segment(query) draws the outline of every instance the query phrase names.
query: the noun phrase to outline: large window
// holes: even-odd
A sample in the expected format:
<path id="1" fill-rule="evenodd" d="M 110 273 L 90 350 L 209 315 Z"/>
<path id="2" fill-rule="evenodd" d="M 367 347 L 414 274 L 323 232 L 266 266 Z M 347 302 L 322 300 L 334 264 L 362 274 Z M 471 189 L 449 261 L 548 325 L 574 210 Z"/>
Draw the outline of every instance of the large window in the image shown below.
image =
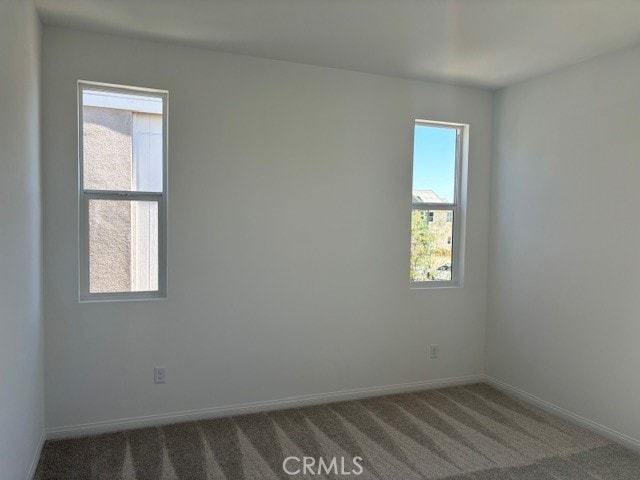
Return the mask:
<path id="1" fill-rule="evenodd" d="M 80 300 L 120 300 L 164 297 L 166 293 L 167 112 L 167 92 L 163 91 L 85 82 L 79 82 L 78 90 L 79 108 L 79 196 L 80 218 Z"/>
<path id="2" fill-rule="evenodd" d="M 412 190 L 410 279 L 413 286 L 421 287 L 455 285 L 460 285 L 461 259 L 460 225 L 462 220 L 460 205 L 461 197 L 461 160 L 463 149 L 464 126 L 438 122 L 416 121 L 414 131 L 413 172 Z"/>

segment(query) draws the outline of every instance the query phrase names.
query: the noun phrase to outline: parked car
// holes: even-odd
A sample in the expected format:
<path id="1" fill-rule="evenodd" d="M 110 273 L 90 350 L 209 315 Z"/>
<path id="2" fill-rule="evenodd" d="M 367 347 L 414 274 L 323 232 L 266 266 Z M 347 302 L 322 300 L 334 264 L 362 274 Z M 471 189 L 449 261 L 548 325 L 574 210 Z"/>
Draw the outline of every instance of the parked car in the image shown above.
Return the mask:
<path id="1" fill-rule="evenodd" d="M 451 280 L 451 263 L 446 263 L 436 268 L 434 274 L 434 279 L 437 280 L 442 281 Z"/>

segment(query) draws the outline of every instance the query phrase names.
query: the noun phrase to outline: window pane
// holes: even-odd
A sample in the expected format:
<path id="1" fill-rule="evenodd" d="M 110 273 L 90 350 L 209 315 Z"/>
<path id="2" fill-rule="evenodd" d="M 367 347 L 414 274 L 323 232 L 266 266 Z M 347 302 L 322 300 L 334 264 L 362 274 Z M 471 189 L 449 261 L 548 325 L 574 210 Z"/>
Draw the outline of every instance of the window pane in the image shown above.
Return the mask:
<path id="1" fill-rule="evenodd" d="M 411 254 L 410 277 L 412 281 L 451 281 L 453 225 L 453 210 L 412 210 L 411 225 Z"/>
<path id="2" fill-rule="evenodd" d="M 89 293 L 100 293 L 158 291 L 158 203 L 154 201 L 102 200 L 90 199 L 89 207 Z"/>
<path id="3" fill-rule="evenodd" d="M 163 137 L 162 130 L 162 98 L 139 95 L 101 91 L 83 90 L 83 123 L 82 127 L 83 149 L 84 189 L 97 190 L 139 191 L 162 192 Z"/>
<path id="4" fill-rule="evenodd" d="M 454 128 L 430 126 L 426 124 L 416 123 L 414 131 L 413 178 L 413 202 L 430 203 L 454 203 L 456 158 L 457 146 L 457 130 Z"/>

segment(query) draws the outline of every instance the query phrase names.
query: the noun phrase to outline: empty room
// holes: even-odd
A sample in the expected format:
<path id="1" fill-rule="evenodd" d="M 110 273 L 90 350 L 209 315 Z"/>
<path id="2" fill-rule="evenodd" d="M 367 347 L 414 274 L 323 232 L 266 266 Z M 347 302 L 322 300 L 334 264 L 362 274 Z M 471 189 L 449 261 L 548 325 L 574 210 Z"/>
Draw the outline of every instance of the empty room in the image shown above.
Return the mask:
<path id="1" fill-rule="evenodd" d="M 324 479 L 411 480 L 640 480 L 640 219 L 640 1 L 627 0 L 0 0 L 0 480 L 263 480 Z"/>

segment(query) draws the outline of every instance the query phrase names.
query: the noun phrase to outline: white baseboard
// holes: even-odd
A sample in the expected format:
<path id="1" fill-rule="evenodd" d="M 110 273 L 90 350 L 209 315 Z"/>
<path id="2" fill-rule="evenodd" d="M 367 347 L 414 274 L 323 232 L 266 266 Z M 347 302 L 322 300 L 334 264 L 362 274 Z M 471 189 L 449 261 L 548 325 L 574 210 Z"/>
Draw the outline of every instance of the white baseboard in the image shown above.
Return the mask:
<path id="1" fill-rule="evenodd" d="M 273 410 L 313 405 L 399 393 L 475 383 L 484 381 L 484 374 L 414 382 L 376 387 L 361 388 L 325 393 L 288 397 L 279 399 L 194 410 L 152 415 L 58 427 L 46 428 L 46 439 L 58 439 L 118 431 L 219 417 Z"/>
<path id="2" fill-rule="evenodd" d="M 496 388 L 544 410 L 574 423 L 632 449 L 640 451 L 640 440 L 634 438 L 567 410 L 520 389 L 495 378 L 485 375 L 485 381 Z"/>
<path id="3" fill-rule="evenodd" d="M 31 479 L 34 475 L 46 434 L 46 439 L 59 439 L 96 434 L 212 418 L 322 404 L 339 401 L 352 400 L 391 394 L 469 384 L 479 382 L 485 382 L 506 393 L 630 448 L 640 451 L 640 440 L 593 421 L 542 399 L 532 394 L 487 375 L 480 374 L 468 376 L 413 382 L 385 386 L 361 388 L 317 394 L 304 395 L 264 401 L 222 406 L 203 409 L 168 413 L 58 427 L 47 428 L 43 434 L 27 478 Z"/>
<path id="4" fill-rule="evenodd" d="M 41 436 L 38 442 L 36 450 L 30 467 L 26 477 L 27 480 L 33 480 L 35 475 L 38 464 L 44 444 L 46 437 L 46 431 L 43 429 Z"/>

